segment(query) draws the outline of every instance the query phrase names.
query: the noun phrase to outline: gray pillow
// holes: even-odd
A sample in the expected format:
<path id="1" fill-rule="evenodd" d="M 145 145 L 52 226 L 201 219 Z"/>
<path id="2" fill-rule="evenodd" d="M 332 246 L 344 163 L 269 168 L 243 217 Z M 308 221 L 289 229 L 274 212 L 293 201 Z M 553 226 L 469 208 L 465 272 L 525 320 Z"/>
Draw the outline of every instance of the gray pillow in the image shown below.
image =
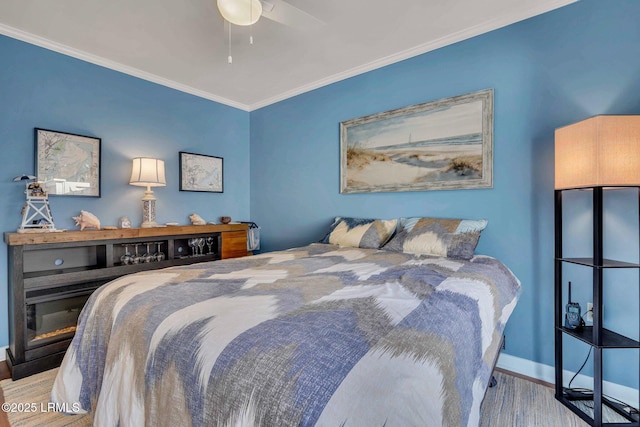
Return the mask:
<path id="1" fill-rule="evenodd" d="M 417 218 L 401 218 L 399 222 L 399 231 L 382 249 L 420 255 L 428 255 L 461 259 L 470 259 L 473 255 L 479 240 L 481 231 L 487 226 L 487 220 L 442 219 L 438 218 Z"/>

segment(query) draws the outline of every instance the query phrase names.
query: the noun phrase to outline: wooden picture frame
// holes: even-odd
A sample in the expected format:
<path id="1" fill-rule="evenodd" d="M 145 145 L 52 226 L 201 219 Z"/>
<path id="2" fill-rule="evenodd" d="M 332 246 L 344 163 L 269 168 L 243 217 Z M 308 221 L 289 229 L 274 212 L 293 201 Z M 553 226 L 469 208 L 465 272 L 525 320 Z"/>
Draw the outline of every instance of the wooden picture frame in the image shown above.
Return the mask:
<path id="1" fill-rule="evenodd" d="M 38 128 L 34 128 L 35 144 L 35 175 L 49 196 L 64 196 L 101 197 L 101 138 L 87 136 Z"/>
<path id="2" fill-rule="evenodd" d="M 180 191 L 208 192 L 223 193 L 223 158 L 219 157 L 185 152 L 179 152 L 180 172 Z"/>
<path id="3" fill-rule="evenodd" d="M 484 188 L 493 188 L 493 89 L 481 91 L 384 112 L 340 122 L 340 193 L 392 192 Z"/>

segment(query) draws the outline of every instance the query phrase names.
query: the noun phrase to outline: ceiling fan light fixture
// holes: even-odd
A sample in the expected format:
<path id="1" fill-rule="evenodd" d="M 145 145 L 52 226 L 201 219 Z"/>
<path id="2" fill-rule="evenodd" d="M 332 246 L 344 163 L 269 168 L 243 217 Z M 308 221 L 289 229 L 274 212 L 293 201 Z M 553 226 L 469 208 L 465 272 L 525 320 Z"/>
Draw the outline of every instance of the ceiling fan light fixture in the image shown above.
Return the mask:
<path id="1" fill-rule="evenodd" d="M 259 19 L 262 13 L 262 3 L 258 0 L 217 0 L 217 6 L 223 18 L 234 25 L 247 26 L 255 24 Z"/>

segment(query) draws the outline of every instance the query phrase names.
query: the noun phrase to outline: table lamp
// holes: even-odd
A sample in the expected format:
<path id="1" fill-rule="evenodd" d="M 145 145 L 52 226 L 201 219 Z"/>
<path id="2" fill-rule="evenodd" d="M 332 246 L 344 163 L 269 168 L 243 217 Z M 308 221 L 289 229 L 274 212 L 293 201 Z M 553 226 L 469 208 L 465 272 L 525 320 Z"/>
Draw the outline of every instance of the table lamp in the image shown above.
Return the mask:
<path id="1" fill-rule="evenodd" d="M 151 187 L 155 187 L 166 186 L 164 162 L 165 161 L 153 158 L 138 157 L 133 159 L 131 178 L 129 184 L 137 186 L 147 187 L 142 199 L 143 203 L 143 221 L 140 228 L 149 228 L 159 226 L 156 222 L 155 197 Z"/>

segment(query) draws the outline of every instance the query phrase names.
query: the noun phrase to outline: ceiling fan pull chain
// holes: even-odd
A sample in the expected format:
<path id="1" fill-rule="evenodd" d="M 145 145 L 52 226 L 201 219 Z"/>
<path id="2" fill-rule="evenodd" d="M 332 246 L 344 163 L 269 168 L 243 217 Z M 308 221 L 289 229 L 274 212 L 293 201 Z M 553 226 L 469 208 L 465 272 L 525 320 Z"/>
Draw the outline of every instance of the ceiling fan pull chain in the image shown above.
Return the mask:
<path id="1" fill-rule="evenodd" d="M 250 22 L 253 22 L 253 6 L 251 1 L 249 1 L 250 18 Z M 250 45 L 253 45 L 253 40 L 252 29 L 253 25 L 250 25 L 250 38 L 249 36 Z"/>
<path id="2" fill-rule="evenodd" d="M 228 37 L 228 64 L 232 64 L 231 46 L 231 23 L 228 23 L 229 32 Z"/>

